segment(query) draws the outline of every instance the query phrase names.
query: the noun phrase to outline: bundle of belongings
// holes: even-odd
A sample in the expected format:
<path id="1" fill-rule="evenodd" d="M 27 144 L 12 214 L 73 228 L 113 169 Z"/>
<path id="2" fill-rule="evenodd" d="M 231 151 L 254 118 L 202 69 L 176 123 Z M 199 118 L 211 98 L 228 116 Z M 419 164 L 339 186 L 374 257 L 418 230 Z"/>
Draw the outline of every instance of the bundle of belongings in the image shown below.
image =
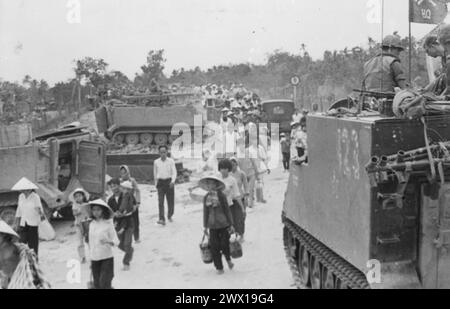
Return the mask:
<path id="1" fill-rule="evenodd" d="M 438 96 L 431 92 L 419 93 L 409 90 L 403 90 L 398 92 L 394 98 L 393 105 L 393 111 L 396 117 L 401 118 L 420 118 L 423 116 L 440 115 L 450 113 L 450 101 L 446 100 L 446 97 L 442 96 Z"/>
<path id="2" fill-rule="evenodd" d="M 20 259 L 20 261 L 15 271 L 12 276 L 7 289 L 50 289 L 51 287 L 49 283 L 44 276 L 42 271 L 39 266 L 36 255 L 32 249 L 27 246 L 23 244 L 17 243 L 16 245 L 18 248 Z"/>

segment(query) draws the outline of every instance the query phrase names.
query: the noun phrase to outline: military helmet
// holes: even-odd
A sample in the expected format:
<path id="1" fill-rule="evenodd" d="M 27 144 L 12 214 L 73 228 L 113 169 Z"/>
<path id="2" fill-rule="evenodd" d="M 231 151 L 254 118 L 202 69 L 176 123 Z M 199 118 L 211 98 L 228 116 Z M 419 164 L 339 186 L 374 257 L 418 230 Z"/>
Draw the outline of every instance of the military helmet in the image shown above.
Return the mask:
<path id="1" fill-rule="evenodd" d="M 401 39 L 399 36 L 394 34 L 395 35 L 387 35 L 383 40 L 382 45 L 383 47 L 396 48 L 402 50 L 404 50 L 404 47 L 402 46 Z"/>
<path id="2" fill-rule="evenodd" d="M 450 42 L 450 24 L 444 24 L 446 25 L 442 25 L 439 29 L 438 36 L 439 43 L 443 45 L 449 42 Z"/>

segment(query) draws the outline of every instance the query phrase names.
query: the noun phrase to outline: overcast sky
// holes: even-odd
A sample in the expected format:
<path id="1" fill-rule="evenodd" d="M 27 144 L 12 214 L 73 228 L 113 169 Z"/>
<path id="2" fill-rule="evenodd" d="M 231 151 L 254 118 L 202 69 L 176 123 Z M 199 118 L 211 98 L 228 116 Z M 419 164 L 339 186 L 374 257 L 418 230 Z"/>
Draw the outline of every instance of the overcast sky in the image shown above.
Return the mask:
<path id="1" fill-rule="evenodd" d="M 73 59 L 89 56 L 104 58 L 110 65 L 110 69 L 120 70 L 132 78 L 146 59 L 147 52 L 152 49 L 165 49 L 167 58 L 166 73 L 181 67 L 189 69 L 199 65 L 203 69 L 214 65 L 244 62 L 261 63 L 265 61 L 267 54 L 277 49 L 296 53 L 304 42 L 314 58 L 320 58 L 326 49 L 340 49 L 365 44 L 368 36 L 379 39 L 381 35 L 381 25 L 376 22 L 376 3 L 381 0 L 211 0 L 80 0 L 80 23 L 76 22 L 76 0 L 0 0 L 0 79 L 21 81 L 26 74 L 39 79 L 43 78 L 52 83 L 73 77 Z M 401 35 L 408 35 L 408 0 L 385 0 L 385 34 L 398 30 Z M 420 38 L 434 27 L 427 25 L 413 25 L 413 35 Z"/>

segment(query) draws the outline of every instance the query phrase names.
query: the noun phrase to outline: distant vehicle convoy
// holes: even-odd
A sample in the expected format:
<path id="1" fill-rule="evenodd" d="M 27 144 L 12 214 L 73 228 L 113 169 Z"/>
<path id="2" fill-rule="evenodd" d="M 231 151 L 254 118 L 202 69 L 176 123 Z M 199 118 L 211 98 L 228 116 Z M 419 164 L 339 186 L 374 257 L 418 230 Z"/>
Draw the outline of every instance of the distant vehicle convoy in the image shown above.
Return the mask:
<path id="1" fill-rule="evenodd" d="M 93 197 L 103 197 L 105 190 L 105 178 L 106 168 L 105 147 L 102 143 L 94 142 L 90 133 L 80 126 L 69 126 L 50 133 L 36 137 L 32 142 L 22 146 L 0 148 L 0 169 L 5 177 L 0 177 L 0 218 L 12 225 L 14 221 L 18 198 L 18 193 L 10 190 L 14 184 L 23 177 L 27 177 L 39 187 L 38 193 L 42 200 L 45 212 L 48 218 L 57 210 L 64 215 L 71 215 L 70 208 L 64 209 L 70 205 L 69 194 L 75 189 L 81 186 L 91 193 Z"/>

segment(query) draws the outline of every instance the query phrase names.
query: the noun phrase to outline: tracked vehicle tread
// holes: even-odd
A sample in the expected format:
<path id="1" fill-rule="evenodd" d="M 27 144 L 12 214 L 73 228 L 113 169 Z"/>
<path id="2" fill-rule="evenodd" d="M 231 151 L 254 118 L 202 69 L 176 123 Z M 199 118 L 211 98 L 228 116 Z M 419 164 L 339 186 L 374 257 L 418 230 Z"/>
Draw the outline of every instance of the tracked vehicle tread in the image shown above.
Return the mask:
<path id="1" fill-rule="evenodd" d="M 283 215 L 282 219 L 285 228 L 294 238 L 296 242 L 307 249 L 310 254 L 322 265 L 328 269 L 341 283 L 351 289 L 370 289 L 370 286 L 364 274 L 359 270 L 309 234 Z M 286 233 L 284 234 L 284 245 L 286 254 L 294 279 L 296 285 L 298 289 L 307 289 L 309 288 L 302 283 L 298 267 L 298 261 L 291 256 L 291 251 Z M 299 246 L 297 246 L 296 248 L 298 256 Z"/>

